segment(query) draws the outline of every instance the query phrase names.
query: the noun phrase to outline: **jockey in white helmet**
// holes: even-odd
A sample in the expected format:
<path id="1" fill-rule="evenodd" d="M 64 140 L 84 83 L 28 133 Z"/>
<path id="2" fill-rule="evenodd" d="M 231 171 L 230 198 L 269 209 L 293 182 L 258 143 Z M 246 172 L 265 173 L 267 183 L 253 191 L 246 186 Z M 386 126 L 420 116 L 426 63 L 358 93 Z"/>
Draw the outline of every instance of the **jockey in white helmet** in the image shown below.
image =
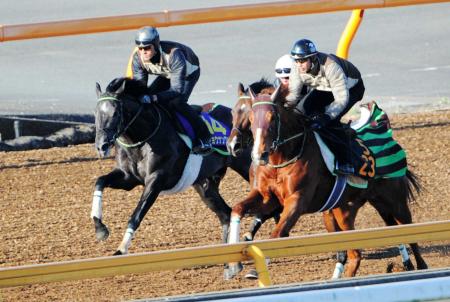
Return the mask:
<path id="1" fill-rule="evenodd" d="M 280 85 L 287 86 L 289 83 L 289 78 L 294 61 L 293 60 L 289 54 L 285 54 L 278 59 L 275 65 L 275 76 L 276 76 L 278 80 Z"/>

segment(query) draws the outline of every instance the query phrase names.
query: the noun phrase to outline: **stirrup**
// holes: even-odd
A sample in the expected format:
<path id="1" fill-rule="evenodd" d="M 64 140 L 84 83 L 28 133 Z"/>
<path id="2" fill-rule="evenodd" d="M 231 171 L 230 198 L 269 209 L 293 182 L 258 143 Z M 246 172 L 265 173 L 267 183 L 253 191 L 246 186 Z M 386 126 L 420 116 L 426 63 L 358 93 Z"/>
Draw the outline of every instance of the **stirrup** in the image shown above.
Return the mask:
<path id="1" fill-rule="evenodd" d="M 349 164 L 345 164 L 341 165 L 338 164 L 335 170 L 336 173 L 339 174 L 352 175 L 356 172 L 355 171 L 353 166 Z"/>
<path id="2" fill-rule="evenodd" d="M 195 154 L 199 155 L 206 156 L 212 153 L 213 152 L 212 145 L 209 140 L 205 142 L 202 141 L 204 140 L 199 139 L 199 142 L 201 142 L 197 145 L 192 147 L 192 152 Z"/>

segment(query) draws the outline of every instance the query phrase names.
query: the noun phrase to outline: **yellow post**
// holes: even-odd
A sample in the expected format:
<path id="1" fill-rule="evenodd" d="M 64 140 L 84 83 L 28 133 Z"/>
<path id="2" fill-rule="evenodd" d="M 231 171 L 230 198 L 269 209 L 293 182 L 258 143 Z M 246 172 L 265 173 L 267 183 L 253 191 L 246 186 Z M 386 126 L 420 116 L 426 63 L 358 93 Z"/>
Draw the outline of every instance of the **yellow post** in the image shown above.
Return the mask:
<path id="1" fill-rule="evenodd" d="M 133 78 L 132 63 L 134 54 L 135 54 L 138 49 L 139 48 L 135 47 L 130 56 L 127 66 L 126 71 L 126 75 L 124 75 L 128 78 Z"/>
<path id="2" fill-rule="evenodd" d="M 255 263 L 256 270 L 258 274 L 258 286 L 261 287 L 265 287 L 271 285 L 272 285 L 266 262 L 265 257 L 262 251 L 258 247 L 254 245 L 250 245 L 245 251 L 245 252 L 248 256 L 252 257 Z"/>
<path id="3" fill-rule="evenodd" d="M 338 46 L 337 50 L 336 55 L 342 58 L 347 59 L 348 57 L 348 53 L 350 45 L 363 18 L 364 10 L 360 9 L 356 9 L 352 11 L 352 14 L 341 36 Z"/>

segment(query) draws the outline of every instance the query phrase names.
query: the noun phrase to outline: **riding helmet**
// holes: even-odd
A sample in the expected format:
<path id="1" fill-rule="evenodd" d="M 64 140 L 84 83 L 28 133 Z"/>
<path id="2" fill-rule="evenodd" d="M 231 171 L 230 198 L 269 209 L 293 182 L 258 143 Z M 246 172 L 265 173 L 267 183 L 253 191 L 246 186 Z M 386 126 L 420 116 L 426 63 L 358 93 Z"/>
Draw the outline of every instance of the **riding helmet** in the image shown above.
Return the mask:
<path id="1" fill-rule="evenodd" d="M 295 43 L 292 48 L 291 52 L 291 56 L 294 60 L 299 59 L 304 59 L 310 57 L 311 57 L 317 54 L 317 51 L 315 46 L 313 42 L 307 39 L 302 39 L 295 42 Z"/>
<path id="2" fill-rule="evenodd" d="M 157 30 L 153 27 L 149 26 L 145 26 L 145 27 L 140 28 L 136 34 L 135 41 L 136 45 L 139 47 L 146 47 L 152 45 L 157 49 L 159 46 L 160 39 L 159 38 L 159 34 Z"/>
<path id="3" fill-rule="evenodd" d="M 285 78 L 290 76 L 291 69 L 293 64 L 293 61 L 291 57 L 287 54 L 279 58 L 276 63 L 275 68 L 275 76 L 278 78 Z"/>

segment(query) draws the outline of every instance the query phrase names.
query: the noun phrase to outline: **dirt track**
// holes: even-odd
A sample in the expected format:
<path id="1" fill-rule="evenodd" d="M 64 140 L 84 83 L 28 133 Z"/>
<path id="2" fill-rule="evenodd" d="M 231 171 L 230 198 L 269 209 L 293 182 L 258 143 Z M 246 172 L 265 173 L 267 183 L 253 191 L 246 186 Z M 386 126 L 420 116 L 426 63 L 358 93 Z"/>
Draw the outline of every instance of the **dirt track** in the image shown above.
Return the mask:
<path id="1" fill-rule="evenodd" d="M 114 164 L 113 160 L 98 160 L 92 145 L 79 145 L 74 147 L 6 153 L 0 153 L 1 238 L 0 255 L 0 266 L 5 267 L 112 255 L 120 242 L 128 220 L 142 189 L 137 188 L 131 192 L 104 190 L 104 221 L 110 229 L 110 238 L 104 243 L 96 243 L 93 225 L 89 217 L 94 182 L 97 177 L 109 171 Z M 222 266 L 209 267 L 87 280 L 10 288 L 0 290 L 0 301 L 116 301 L 240 288 L 257 287 L 257 282 L 239 278 L 226 282 L 222 280 Z M 414 222 L 450 220 L 450 110 L 436 113 L 400 115 L 391 116 L 395 137 L 406 150 L 410 167 L 420 177 L 425 190 L 411 206 Z M 159 198 L 140 227 L 130 249 L 130 253 L 171 249 L 220 243 L 221 230 L 217 218 L 203 204 L 193 190 L 189 189 L 185 193 Z M 273 283 L 278 284 L 327 279 L 335 266 L 330 253 L 284 259 L 275 259 L 269 268 Z M 359 275 L 384 273 L 389 262 L 399 264 L 401 260 L 394 248 L 364 250 Z M 445 242 L 427 242 L 422 244 L 423 255 L 430 268 L 450 267 L 450 239 Z M 238 175 L 230 171 L 221 185 L 221 192 L 227 202 L 234 204 L 245 196 L 248 186 Z M 303 216 L 292 231 L 291 236 L 324 232 L 320 214 Z M 364 206 L 357 219 L 357 228 L 370 228 L 384 225 L 372 208 Z M 267 238 L 273 222 L 263 226 L 257 238 Z"/>

